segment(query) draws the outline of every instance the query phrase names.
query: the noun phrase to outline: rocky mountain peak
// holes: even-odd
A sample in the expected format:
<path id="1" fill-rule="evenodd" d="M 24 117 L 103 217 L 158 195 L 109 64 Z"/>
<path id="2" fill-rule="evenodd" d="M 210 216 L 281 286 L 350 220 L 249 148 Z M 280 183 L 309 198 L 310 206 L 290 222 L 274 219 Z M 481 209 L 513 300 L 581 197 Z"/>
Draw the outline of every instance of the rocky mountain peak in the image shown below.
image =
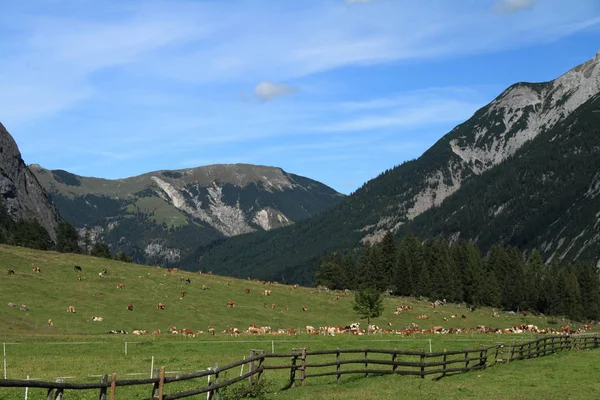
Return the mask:
<path id="1" fill-rule="evenodd" d="M 0 122 L 0 197 L 9 214 L 14 220 L 27 219 L 35 219 L 47 230 L 53 240 L 56 240 L 56 229 L 59 219 L 58 214 L 41 185 L 25 164 L 15 141 Z"/>

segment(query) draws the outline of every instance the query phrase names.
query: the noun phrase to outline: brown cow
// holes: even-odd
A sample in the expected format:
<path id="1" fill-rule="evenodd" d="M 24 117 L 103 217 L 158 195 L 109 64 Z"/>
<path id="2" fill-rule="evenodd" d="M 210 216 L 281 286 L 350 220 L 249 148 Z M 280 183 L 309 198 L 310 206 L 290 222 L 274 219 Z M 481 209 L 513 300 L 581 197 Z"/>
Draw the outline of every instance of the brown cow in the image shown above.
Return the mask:
<path id="1" fill-rule="evenodd" d="M 227 307 L 232 308 L 236 307 L 235 306 L 235 302 L 233 301 L 228 301 L 227 303 Z"/>
<path id="2" fill-rule="evenodd" d="M 33 267 L 32 271 L 35 272 L 36 272 L 40 273 L 41 271 L 40 267 Z"/>
<path id="3" fill-rule="evenodd" d="M 273 311 L 276 307 L 276 305 L 274 302 L 271 307 Z"/>
<path id="4" fill-rule="evenodd" d="M 78 281 L 81 281 L 82 279 L 81 275 L 78 274 L 77 277 Z"/>
<path id="5" fill-rule="evenodd" d="M 154 335 L 159 334 L 161 333 L 160 329 L 156 329 L 158 330 L 153 330 L 152 333 Z"/>
<path id="6" fill-rule="evenodd" d="M 125 288 L 125 284 L 121 283 L 117 285 L 118 290 L 119 289 L 123 289 Z"/>
<path id="7" fill-rule="evenodd" d="M 134 308 L 133 304 L 129 304 L 127 307 L 128 312 L 129 311 L 133 311 Z"/>
<path id="8" fill-rule="evenodd" d="M 185 297 L 185 296 L 187 292 L 186 291 L 182 291 L 180 292 L 180 296 L 181 298 Z"/>
<path id="9" fill-rule="evenodd" d="M 50 328 L 54 327 L 52 319 L 49 319 L 48 322 L 48 327 L 50 327 Z"/>
<path id="10" fill-rule="evenodd" d="M 302 311 L 305 312 L 308 310 L 308 307 L 303 305 L 302 307 Z"/>
<path id="11" fill-rule="evenodd" d="M 264 290 L 264 295 L 266 296 L 270 296 L 272 292 L 270 291 L 272 290 Z"/>
<path id="12" fill-rule="evenodd" d="M 161 310 L 165 310 L 166 306 L 164 303 L 158 303 L 156 307 L 156 308 Z"/>
<path id="13" fill-rule="evenodd" d="M 68 305 L 67 312 L 70 313 L 75 313 L 75 307 L 71 305 L 69 307 Z"/>
<path id="14" fill-rule="evenodd" d="M 208 333 L 214 336 L 216 332 L 215 333 L 215 329 L 211 326 L 208 326 L 208 330 L 207 328 Z"/>
<path id="15" fill-rule="evenodd" d="M 232 285 L 232 280 L 229 280 L 227 283 L 227 285 L 230 285 L 228 286 Z"/>
<path id="16" fill-rule="evenodd" d="M 202 285 L 202 290 L 208 290 L 208 287 L 206 285 Z"/>
<path id="17" fill-rule="evenodd" d="M 246 288 L 245 291 L 247 294 L 251 293 L 251 289 L 250 288 Z"/>

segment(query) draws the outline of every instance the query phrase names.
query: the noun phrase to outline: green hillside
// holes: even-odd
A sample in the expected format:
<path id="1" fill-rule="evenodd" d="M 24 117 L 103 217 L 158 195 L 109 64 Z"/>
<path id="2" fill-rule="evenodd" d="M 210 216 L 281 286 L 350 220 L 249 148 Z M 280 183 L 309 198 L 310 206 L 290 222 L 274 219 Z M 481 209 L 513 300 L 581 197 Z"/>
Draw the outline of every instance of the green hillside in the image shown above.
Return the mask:
<path id="1" fill-rule="evenodd" d="M 252 322 L 258 326 L 270 326 L 274 329 L 289 328 L 304 330 L 304 326 L 346 325 L 359 320 L 352 308 L 354 296 L 311 288 L 296 288 L 280 284 L 264 285 L 260 282 L 234 279 L 218 276 L 177 271 L 170 273 L 163 269 L 80 255 L 55 253 L 1 245 L 0 250 L 0 263 L 3 268 L 0 275 L 0 337 L 31 335 L 61 335 L 105 333 L 113 329 L 133 330 L 138 329 L 167 331 L 170 326 L 206 331 L 209 324 L 219 332 L 231 327 L 246 329 Z M 372 322 L 383 328 L 402 329 L 413 323 L 418 323 L 423 330 L 439 325 L 449 328 L 474 328 L 478 325 L 506 328 L 519 324 L 534 324 L 541 328 L 548 326 L 548 317 L 503 313 L 497 318 L 492 317 L 492 309 L 482 308 L 470 313 L 464 306 L 454 305 L 432 309 L 427 301 L 389 296 L 384 299 L 385 313 Z M 408 304 L 415 308 L 394 316 L 395 307 Z M 155 307 L 160 302 L 166 304 L 166 310 L 159 310 Z M 103 322 L 92 322 L 93 315 L 103 317 Z M 97 276 L 105 267 L 109 273 L 103 278 Z M 236 307 L 231 309 L 226 306 L 227 301 L 235 301 Z M 66 313 L 69 305 L 75 306 L 75 314 Z M 272 290 L 272 296 L 263 296 L 264 289 Z M 78 272 L 73 269 L 74 265 L 80 265 L 84 271 Z M 430 317 L 426 320 L 420 320 L 416 317 L 425 314 Z M 34 266 L 42 268 L 40 273 L 31 272 Z M 7 275 L 7 268 L 15 269 L 15 274 Z M 129 303 L 134 304 L 134 311 L 126 310 Z M 48 327 L 47 320 L 52 319 L 55 327 Z M 18 306 L 27 305 L 28 311 L 21 311 Z M 450 318 L 453 313 L 467 318 Z M 305 313 L 300 309 L 303 305 L 309 308 Z M 125 285 L 124 289 L 116 288 L 121 282 Z M 187 293 L 182 299 L 180 294 L 184 289 Z M 192 283 L 186 284 L 184 278 L 189 278 Z M 250 288 L 252 293 L 246 294 L 245 288 Z M 6 306 L 10 301 L 15 307 Z M 204 284 L 208 290 L 201 290 Z"/>

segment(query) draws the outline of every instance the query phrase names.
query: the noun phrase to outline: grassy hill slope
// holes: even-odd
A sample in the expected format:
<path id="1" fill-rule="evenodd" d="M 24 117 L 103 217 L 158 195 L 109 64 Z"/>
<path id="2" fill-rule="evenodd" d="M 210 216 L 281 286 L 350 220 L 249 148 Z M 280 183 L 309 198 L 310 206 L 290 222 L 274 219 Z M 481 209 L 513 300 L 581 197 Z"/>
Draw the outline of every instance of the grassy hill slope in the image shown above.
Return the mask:
<path id="1" fill-rule="evenodd" d="M 135 330 L 140 329 L 167 331 L 169 326 L 205 331 L 210 324 L 219 332 L 231 327 L 246 329 L 252 323 L 262 327 L 302 329 L 306 326 L 347 325 L 359 319 L 352 309 L 353 296 L 332 292 L 320 292 L 313 288 L 293 287 L 280 284 L 264 285 L 260 282 L 179 271 L 168 273 L 165 269 L 126 263 L 81 255 L 44 252 L 20 247 L 0 246 L 0 321 L 0 337 L 31 335 L 63 335 L 104 333 L 113 329 Z M 534 324 L 541 328 L 548 326 L 548 317 L 502 313 L 500 317 L 493 318 L 491 309 L 484 308 L 471 312 L 457 304 L 431 309 L 428 302 L 409 298 L 385 297 L 385 313 L 372 322 L 383 328 L 402 329 L 414 322 L 424 329 L 439 325 L 450 328 L 474 328 L 478 325 L 506 328 L 519 324 Z M 398 305 L 410 305 L 414 308 L 399 315 L 393 315 Z M 76 307 L 76 313 L 72 314 L 65 312 L 70 304 Z M 97 274 L 105 267 L 109 273 L 102 279 Z M 166 310 L 157 310 L 156 305 L 161 302 L 166 304 Z M 236 308 L 226 308 L 227 301 L 235 301 Z M 92 316 L 102 316 L 103 322 L 92 322 Z M 82 265 L 83 273 L 73 270 L 74 265 Z M 272 290 L 272 296 L 263 296 L 264 289 Z M 7 275 L 7 267 L 16 270 L 14 275 Z M 41 273 L 32 272 L 33 265 L 41 268 Z M 54 328 L 47 327 L 48 319 L 53 319 Z M 128 303 L 134 304 L 134 311 L 126 310 Z M 21 304 L 27 305 L 28 311 L 18 310 Z M 430 316 L 427 320 L 416 319 L 423 314 Z M 179 294 L 184 289 L 187 293 L 182 299 Z M 7 307 L 8 302 L 16 303 L 16 307 Z M 303 305 L 308 307 L 307 313 L 300 310 Z M 116 288 L 121 283 L 125 284 L 125 289 Z M 186 284 L 184 278 L 189 278 L 192 283 Z M 450 318 L 452 314 L 458 314 L 459 318 Z M 246 287 L 252 290 L 248 295 L 245 291 Z M 202 290 L 202 285 L 206 285 L 209 290 Z"/>

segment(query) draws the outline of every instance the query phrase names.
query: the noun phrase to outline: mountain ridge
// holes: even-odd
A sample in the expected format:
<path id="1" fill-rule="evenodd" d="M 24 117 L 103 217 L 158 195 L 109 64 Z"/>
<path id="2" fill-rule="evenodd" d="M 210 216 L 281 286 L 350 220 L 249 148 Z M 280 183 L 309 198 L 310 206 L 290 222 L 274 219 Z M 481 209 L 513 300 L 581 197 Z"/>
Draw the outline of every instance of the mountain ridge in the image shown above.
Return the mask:
<path id="1" fill-rule="evenodd" d="M 383 173 L 365 184 L 345 200 L 314 219 L 280 230 L 277 238 L 267 233 L 247 235 L 229 240 L 205 252 L 196 252 L 197 259 L 216 270 L 242 275 L 263 268 L 260 277 L 271 279 L 293 276 L 302 283 L 310 283 L 320 257 L 332 251 L 353 249 L 361 243 L 374 243 L 380 240 L 387 231 L 399 232 L 418 217 L 441 206 L 467 183 L 512 160 L 517 152 L 527 143 L 534 141 L 543 133 L 551 130 L 600 91 L 600 54 L 596 54 L 593 58 L 571 69 L 553 81 L 538 83 L 517 83 L 507 88 L 493 101 L 476 111 L 473 116 L 443 136 L 417 159 L 405 162 Z M 269 246 L 282 248 L 276 260 L 271 261 L 260 255 L 267 251 L 265 241 Z M 225 258 L 225 254 L 241 254 Z"/>

